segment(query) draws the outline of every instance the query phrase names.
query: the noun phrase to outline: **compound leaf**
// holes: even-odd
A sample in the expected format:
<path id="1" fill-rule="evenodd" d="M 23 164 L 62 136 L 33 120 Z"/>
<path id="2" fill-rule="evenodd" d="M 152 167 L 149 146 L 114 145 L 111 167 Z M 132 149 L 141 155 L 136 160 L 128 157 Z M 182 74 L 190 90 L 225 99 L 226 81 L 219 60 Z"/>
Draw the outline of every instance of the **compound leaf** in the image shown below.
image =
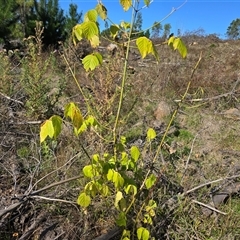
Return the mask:
<path id="1" fill-rule="evenodd" d="M 178 50 L 179 52 L 183 59 L 184 58 L 187 56 L 187 49 L 185 45 L 181 39 L 182 38 L 172 36 L 168 41 L 168 45 L 174 50 Z"/>
<path id="2" fill-rule="evenodd" d="M 159 61 L 159 57 L 154 45 L 151 40 L 146 37 L 140 37 L 136 40 L 136 44 L 140 53 L 142 57 L 143 58 L 144 58 L 149 54 L 153 54 L 157 60 L 158 61 Z"/>
<path id="3" fill-rule="evenodd" d="M 69 117 L 71 120 L 75 129 L 76 129 L 76 133 L 79 130 L 83 123 L 83 117 L 80 110 L 75 104 L 76 103 L 70 102 L 72 103 L 67 104 L 65 108 L 64 115 L 67 119 Z"/>

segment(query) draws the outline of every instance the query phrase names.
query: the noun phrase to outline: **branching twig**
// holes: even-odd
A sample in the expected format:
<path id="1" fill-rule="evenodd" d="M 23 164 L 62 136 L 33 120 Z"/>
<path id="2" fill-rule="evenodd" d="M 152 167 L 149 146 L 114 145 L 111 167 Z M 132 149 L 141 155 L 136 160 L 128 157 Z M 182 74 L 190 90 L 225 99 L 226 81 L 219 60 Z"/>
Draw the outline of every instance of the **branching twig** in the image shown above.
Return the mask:
<path id="1" fill-rule="evenodd" d="M 225 180 L 229 180 L 233 179 L 238 178 L 240 177 L 240 174 L 236 175 L 235 175 L 228 177 L 222 178 L 208 182 L 195 187 L 189 190 L 184 193 L 183 192 L 183 196 L 193 192 L 201 188 L 214 183 L 220 182 Z"/>
<path id="2" fill-rule="evenodd" d="M 73 162 L 71 161 L 79 155 L 79 153 L 78 153 L 71 158 L 63 165 L 49 173 L 44 176 L 35 183 L 32 187 L 30 191 L 31 192 L 32 190 L 36 185 L 47 177 L 58 171 L 62 168 L 64 167 L 71 162 Z"/>
<path id="3" fill-rule="evenodd" d="M 37 195 L 42 192 L 51 188 L 68 182 L 79 179 L 80 177 L 81 176 L 76 176 L 71 178 L 63 180 L 59 182 L 54 183 L 44 187 L 44 188 L 31 192 L 29 195 L 18 196 L 18 197 L 20 200 L 19 202 L 11 205 L 7 208 L 3 210 L 0 210 L 0 218 L 4 215 L 16 209 L 29 200 L 29 196 L 31 198 L 36 198 L 36 194 Z M 62 200 L 62 201 L 69 202 L 69 201 Z M 45 198 L 43 197 L 38 197 L 41 198 Z M 49 198 L 48 200 L 50 200 Z M 58 200 L 59 202 L 59 199 Z M 71 203 L 72 205 L 72 202 Z"/>

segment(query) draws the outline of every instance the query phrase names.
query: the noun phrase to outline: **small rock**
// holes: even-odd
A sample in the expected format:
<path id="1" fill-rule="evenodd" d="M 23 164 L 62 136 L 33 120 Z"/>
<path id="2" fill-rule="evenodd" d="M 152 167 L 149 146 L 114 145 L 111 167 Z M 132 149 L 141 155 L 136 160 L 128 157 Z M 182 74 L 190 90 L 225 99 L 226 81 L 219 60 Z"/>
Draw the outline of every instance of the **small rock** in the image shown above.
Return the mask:
<path id="1" fill-rule="evenodd" d="M 171 111 L 171 109 L 168 103 L 164 101 L 162 101 L 158 104 L 157 108 L 154 113 L 154 116 L 157 121 L 162 122 L 165 120 L 163 119 L 170 115 Z"/>

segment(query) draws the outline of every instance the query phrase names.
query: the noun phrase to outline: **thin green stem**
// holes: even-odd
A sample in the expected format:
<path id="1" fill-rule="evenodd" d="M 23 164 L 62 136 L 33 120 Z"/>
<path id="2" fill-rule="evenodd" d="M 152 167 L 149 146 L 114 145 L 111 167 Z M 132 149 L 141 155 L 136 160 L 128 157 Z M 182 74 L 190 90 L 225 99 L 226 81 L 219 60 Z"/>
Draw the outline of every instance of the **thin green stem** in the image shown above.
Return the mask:
<path id="1" fill-rule="evenodd" d="M 131 26 L 130 31 L 128 37 L 127 46 L 124 63 L 123 74 L 121 85 L 121 88 L 119 100 L 117 112 L 114 125 L 113 132 L 113 139 L 114 149 L 114 153 L 115 159 L 117 156 L 117 151 L 116 147 L 117 139 L 117 129 L 119 122 L 120 114 L 123 102 L 123 97 L 125 89 L 125 85 L 127 78 L 127 69 L 129 56 L 130 50 L 131 35 L 133 30 L 133 26 L 136 13 L 133 7 L 132 14 Z"/>
<path id="2" fill-rule="evenodd" d="M 173 113 L 171 118 L 169 122 L 166 130 L 162 138 L 156 151 L 156 153 L 153 159 L 152 163 L 156 162 L 157 159 L 162 148 L 163 144 L 165 140 L 169 130 L 178 112 L 180 105 L 181 104 L 179 104 Z M 194 68 L 192 72 L 190 77 L 190 81 L 189 81 L 186 89 L 185 92 L 182 97 L 180 103 L 184 101 L 191 85 L 193 77 L 194 74 L 199 65 L 202 58 L 202 53 L 201 51 L 199 59 Z M 149 169 L 142 184 L 139 190 L 139 192 L 142 190 L 148 177 L 151 172 Z M 145 203 L 144 202 L 141 206 L 140 210 L 138 212 L 136 219 L 139 219 L 140 214 L 142 211 L 145 205 Z M 160 176 L 159 175 L 158 179 L 152 188 L 153 189 L 155 185 L 156 187 L 157 182 L 160 178 Z M 158 173 L 161 174 L 161 173 L 162 172 Z"/>

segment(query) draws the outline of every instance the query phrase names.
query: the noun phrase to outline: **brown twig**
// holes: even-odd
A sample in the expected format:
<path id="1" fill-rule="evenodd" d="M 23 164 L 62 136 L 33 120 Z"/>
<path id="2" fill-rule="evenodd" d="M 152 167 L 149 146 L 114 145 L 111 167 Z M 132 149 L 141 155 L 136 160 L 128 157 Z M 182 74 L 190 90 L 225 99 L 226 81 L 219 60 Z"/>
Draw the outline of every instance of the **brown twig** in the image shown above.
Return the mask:
<path id="1" fill-rule="evenodd" d="M 8 100 L 19 104 L 23 106 L 24 106 L 24 103 L 18 100 L 14 99 L 13 99 L 10 97 L 6 95 L 1 92 L 0 91 L 0 95 L 7 99 Z"/>

